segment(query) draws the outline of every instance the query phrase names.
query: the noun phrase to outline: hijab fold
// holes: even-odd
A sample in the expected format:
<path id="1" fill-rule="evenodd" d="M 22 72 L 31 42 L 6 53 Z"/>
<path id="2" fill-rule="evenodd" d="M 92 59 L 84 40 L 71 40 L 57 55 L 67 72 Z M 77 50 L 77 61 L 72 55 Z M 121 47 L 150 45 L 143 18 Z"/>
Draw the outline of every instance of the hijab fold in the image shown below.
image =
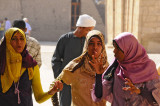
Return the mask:
<path id="1" fill-rule="evenodd" d="M 31 68 L 28 70 L 32 71 L 28 73 L 34 73 L 33 72 L 33 69 L 32 68 L 37 65 L 36 61 L 34 61 L 32 57 L 29 55 L 27 49 L 26 51 L 26 46 L 21 54 L 16 52 L 12 46 L 11 47 L 10 41 L 12 37 L 13 36 L 18 32 L 25 38 L 24 42 L 26 43 L 25 33 L 21 30 L 17 28 L 11 28 L 6 31 L 4 39 L 1 45 L 0 46 L 0 55 L 5 56 L 2 58 L 0 58 L 0 64 L 2 67 L 1 69 L 0 67 L 1 80 L 2 88 L 2 92 L 5 93 L 11 86 L 13 82 L 17 83 L 19 79 L 22 74 L 26 69 L 27 68 Z M 29 74 L 30 80 L 33 76 L 34 75 L 32 74 L 30 74 Z"/>
<path id="2" fill-rule="evenodd" d="M 116 70 L 117 75 L 121 78 L 124 79 L 124 78 L 128 78 L 134 83 L 140 83 L 151 80 L 158 78 L 158 74 L 157 72 L 155 63 L 148 57 L 147 53 L 143 47 L 138 41 L 133 34 L 132 34 L 128 32 L 124 32 L 115 37 L 115 41 L 122 50 L 123 51 L 125 56 L 124 61 L 120 62 L 118 68 Z"/>
<path id="3" fill-rule="evenodd" d="M 91 59 L 90 57 L 89 59 L 88 52 L 88 46 L 90 39 L 96 35 L 97 36 L 101 39 L 102 43 L 102 50 L 103 58 L 102 56 L 103 60 L 103 67 L 106 68 L 107 68 L 109 64 L 108 63 L 107 58 L 107 54 L 105 49 L 105 45 L 103 35 L 100 31 L 96 30 L 93 30 L 89 32 L 86 37 L 85 43 L 83 49 L 83 53 L 78 57 L 74 59 L 66 65 L 66 66 L 63 70 L 63 71 L 66 70 L 73 72 L 77 69 L 82 66 L 83 70 L 82 71 L 86 73 L 92 75 L 90 76 L 95 76 L 95 71 L 91 65 L 90 66 L 89 62 Z"/>

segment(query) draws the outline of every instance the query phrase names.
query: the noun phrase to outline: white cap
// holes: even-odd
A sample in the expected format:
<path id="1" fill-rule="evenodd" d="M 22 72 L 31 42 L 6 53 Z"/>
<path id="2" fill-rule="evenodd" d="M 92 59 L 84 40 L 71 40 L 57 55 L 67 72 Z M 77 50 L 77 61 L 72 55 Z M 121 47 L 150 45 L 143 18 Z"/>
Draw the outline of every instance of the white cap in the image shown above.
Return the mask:
<path id="1" fill-rule="evenodd" d="M 86 14 L 82 14 L 84 15 L 80 15 L 78 20 L 77 21 L 77 22 L 76 26 L 79 27 L 93 27 L 94 26 L 95 28 L 96 23 L 95 19 L 92 19 L 94 18 Z"/>
<path id="2" fill-rule="evenodd" d="M 23 21 L 27 22 L 29 20 L 27 18 L 23 18 Z"/>

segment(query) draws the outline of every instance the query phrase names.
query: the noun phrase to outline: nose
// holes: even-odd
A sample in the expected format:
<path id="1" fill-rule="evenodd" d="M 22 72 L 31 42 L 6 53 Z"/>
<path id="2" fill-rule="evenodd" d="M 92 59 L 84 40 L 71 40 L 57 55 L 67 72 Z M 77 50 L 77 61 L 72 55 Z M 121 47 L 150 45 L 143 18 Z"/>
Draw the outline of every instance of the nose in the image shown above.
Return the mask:
<path id="1" fill-rule="evenodd" d="M 21 44 L 22 41 L 19 39 L 17 39 L 17 44 Z"/>
<path id="2" fill-rule="evenodd" d="M 98 45 L 96 44 L 94 44 L 94 49 L 97 49 Z"/>
<path id="3" fill-rule="evenodd" d="M 113 53 L 115 54 L 115 49 L 113 49 Z"/>

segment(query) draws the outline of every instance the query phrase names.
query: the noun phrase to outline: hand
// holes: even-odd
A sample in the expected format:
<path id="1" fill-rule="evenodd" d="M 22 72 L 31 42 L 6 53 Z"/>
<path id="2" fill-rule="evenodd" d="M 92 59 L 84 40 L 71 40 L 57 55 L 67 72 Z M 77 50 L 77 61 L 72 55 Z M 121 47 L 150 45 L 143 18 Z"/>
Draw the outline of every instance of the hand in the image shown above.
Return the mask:
<path id="1" fill-rule="evenodd" d="M 89 61 L 89 62 L 95 70 L 97 74 L 104 74 L 102 73 L 106 70 L 105 69 L 103 66 L 103 57 L 102 59 L 103 55 L 101 52 L 100 58 L 95 58 L 94 54 L 93 56 L 92 54 L 92 61 Z"/>
<path id="2" fill-rule="evenodd" d="M 129 85 L 129 87 L 123 87 L 122 89 L 126 91 L 130 91 L 131 94 L 136 93 L 136 94 L 140 94 L 140 89 L 136 87 L 135 86 L 131 81 L 130 79 L 126 78 L 125 77 L 126 83 L 125 81 L 125 85 Z"/>
<path id="3" fill-rule="evenodd" d="M 56 81 L 52 84 L 50 85 L 50 89 L 48 93 L 48 94 L 53 95 L 57 92 L 62 90 L 63 88 L 63 83 L 60 81 L 58 80 Z"/>

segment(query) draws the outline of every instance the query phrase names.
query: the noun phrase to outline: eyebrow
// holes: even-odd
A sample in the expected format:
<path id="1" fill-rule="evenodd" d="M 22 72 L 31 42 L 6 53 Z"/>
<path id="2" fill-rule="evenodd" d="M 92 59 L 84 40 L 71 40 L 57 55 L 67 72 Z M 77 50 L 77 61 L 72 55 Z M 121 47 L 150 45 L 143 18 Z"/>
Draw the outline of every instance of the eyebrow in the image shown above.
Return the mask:
<path id="1" fill-rule="evenodd" d="M 95 42 L 91 40 L 90 42 Z M 101 42 L 101 43 L 103 42 L 99 41 L 97 42 Z"/>
<path id="2" fill-rule="evenodd" d="M 14 32 L 13 33 L 11 39 L 12 39 L 17 31 L 16 31 Z"/>

